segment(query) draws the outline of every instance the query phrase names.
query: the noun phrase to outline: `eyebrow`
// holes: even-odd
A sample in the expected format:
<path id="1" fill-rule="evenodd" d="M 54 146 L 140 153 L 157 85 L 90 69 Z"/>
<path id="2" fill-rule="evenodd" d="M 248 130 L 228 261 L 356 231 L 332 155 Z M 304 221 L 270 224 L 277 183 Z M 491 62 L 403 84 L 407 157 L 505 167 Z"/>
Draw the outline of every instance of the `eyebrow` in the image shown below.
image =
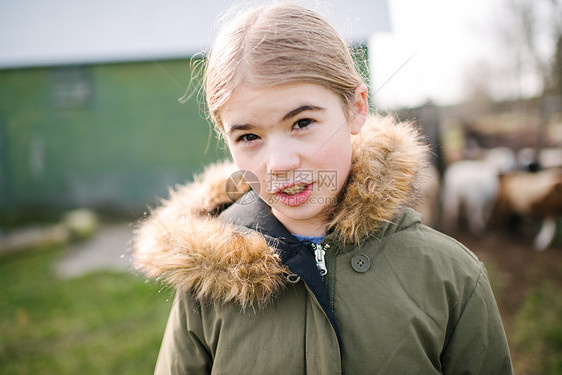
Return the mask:
<path id="1" fill-rule="evenodd" d="M 325 108 L 312 105 L 303 105 L 287 113 L 282 119 L 282 121 L 285 121 L 297 115 L 302 112 L 307 111 L 323 111 L 326 109 Z"/>
<path id="2" fill-rule="evenodd" d="M 281 121 L 285 121 L 290 119 L 305 111 L 324 111 L 325 108 L 312 105 L 302 105 L 290 111 L 282 117 Z M 243 124 L 234 125 L 228 130 L 227 134 L 230 135 L 236 131 L 244 131 L 253 130 L 261 127 L 254 124 L 248 123 Z"/>

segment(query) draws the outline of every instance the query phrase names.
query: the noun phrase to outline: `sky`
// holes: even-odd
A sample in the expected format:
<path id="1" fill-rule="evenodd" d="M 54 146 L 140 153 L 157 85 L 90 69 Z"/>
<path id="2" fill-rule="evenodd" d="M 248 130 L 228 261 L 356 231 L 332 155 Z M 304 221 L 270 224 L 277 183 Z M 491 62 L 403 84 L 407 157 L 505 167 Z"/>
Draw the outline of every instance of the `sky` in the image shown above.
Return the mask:
<path id="1" fill-rule="evenodd" d="M 505 58 L 497 48 L 494 26 L 498 19 L 500 6 L 505 0 L 293 0 L 310 6 L 326 14 L 347 38 L 369 38 L 372 91 L 375 104 L 382 109 L 421 105 L 429 100 L 444 105 L 458 103 L 466 97 L 468 82 L 473 79 L 491 62 Z M 33 65 L 81 62 L 127 61 L 133 59 L 154 60 L 183 57 L 206 48 L 212 38 L 213 20 L 219 12 L 238 0 L 219 0 L 204 2 L 205 6 L 194 7 L 192 0 L 104 0 L 92 1 L 56 0 L 0 0 L 0 68 L 25 65 L 27 61 L 33 61 Z M 535 86 L 530 82 L 527 86 L 530 93 Z"/>
<path id="2" fill-rule="evenodd" d="M 87 62 L 123 61 L 151 58 L 181 58 L 206 49 L 212 40 L 216 29 L 217 18 L 234 4 L 240 3 L 240 0 L 220 0 L 204 1 L 182 0 L 88 0 L 84 1 L 68 0 L 0 0 L 0 68 Z M 292 0 L 321 12 L 326 17 L 349 39 L 364 40 L 374 31 L 389 30 L 387 0 Z M 251 0 L 259 4 L 263 0 Z"/>
<path id="3" fill-rule="evenodd" d="M 439 104 L 453 104 L 462 100 L 466 94 L 466 73 L 475 68 L 481 59 L 495 53 L 494 38 L 490 37 L 491 28 L 499 0 L 426 0 L 422 1 L 410 0 L 389 0 L 389 6 L 392 29 L 392 33 L 377 33 L 370 38 L 372 92 L 377 106 L 383 109 L 402 106 L 416 106 L 431 100 Z"/>

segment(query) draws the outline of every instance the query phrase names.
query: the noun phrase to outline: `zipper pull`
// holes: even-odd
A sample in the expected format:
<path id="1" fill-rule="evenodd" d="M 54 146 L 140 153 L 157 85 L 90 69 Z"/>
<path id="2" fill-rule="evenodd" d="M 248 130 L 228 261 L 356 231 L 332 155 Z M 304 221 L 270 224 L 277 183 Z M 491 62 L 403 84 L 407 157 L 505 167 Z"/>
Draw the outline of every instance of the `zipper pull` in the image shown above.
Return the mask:
<path id="1" fill-rule="evenodd" d="M 316 264 L 321 276 L 323 277 L 328 273 L 325 261 L 325 251 L 321 244 L 314 244 L 315 252 L 315 256 Z M 325 245 L 325 249 L 329 248 L 329 245 Z"/>

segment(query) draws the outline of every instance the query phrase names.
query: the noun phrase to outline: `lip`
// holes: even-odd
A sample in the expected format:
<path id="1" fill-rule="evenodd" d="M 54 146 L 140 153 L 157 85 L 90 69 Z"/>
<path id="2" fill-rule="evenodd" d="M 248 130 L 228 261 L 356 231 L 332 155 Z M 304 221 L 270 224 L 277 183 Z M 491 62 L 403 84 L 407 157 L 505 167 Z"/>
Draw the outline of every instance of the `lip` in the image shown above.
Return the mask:
<path id="1" fill-rule="evenodd" d="M 282 190 L 290 188 L 296 185 L 311 185 L 314 183 L 312 182 L 296 182 L 292 183 L 283 185 L 279 188 L 275 190 L 273 194 L 282 194 L 281 192 Z"/>
<path id="2" fill-rule="evenodd" d="M 306 183 L 301 182 L 297 183 L 288 184 L 275 191 L 274 196 L 283 204 L 292 207 L 301 205 L 307 202 L 312 194 L 313 187 L 314 183 Z M 306 184 L 306 188 L 302 192 L 292 195 L 288 195 L 281 193 L 282 190 L 297 185 L 302 185 Z"/>

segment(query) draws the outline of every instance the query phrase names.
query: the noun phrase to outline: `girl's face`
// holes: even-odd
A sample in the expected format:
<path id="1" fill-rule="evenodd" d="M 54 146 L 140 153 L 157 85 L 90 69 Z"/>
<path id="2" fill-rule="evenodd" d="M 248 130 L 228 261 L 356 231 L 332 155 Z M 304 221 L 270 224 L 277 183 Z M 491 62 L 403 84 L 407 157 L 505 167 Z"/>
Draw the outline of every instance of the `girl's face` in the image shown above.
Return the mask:
<path id="1" fill-rule="evenodd" d="M 326 215 L 344 184 L 349 173 L 351 164 L 351 135 L 359 133 L 367 114 L 367 88 L 363 86 L 357 87 L 354 108 L 344 109 L 341 100 L 336 94 L 320 85 L 304 83 L 258 88 L 243 85 L 236 91 L 220 114 L 229 147 L 236 165 L 240 170 L 249 171 L 258 177 L 259 182 L 251 182 L 252 187 L 271 208 L 274 215 L 290 232 L 302 235 L 325 235 Z"/>

